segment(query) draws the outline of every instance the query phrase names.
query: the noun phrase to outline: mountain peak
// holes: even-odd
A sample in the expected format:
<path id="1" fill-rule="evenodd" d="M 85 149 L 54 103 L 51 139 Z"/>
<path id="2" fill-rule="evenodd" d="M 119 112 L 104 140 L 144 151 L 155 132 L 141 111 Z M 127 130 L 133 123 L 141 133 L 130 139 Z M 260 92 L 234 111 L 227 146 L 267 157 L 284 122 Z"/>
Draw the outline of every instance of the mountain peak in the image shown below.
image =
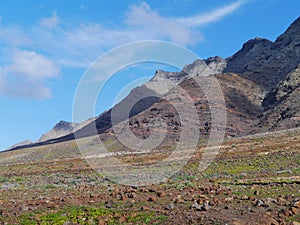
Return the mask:
<path id="1" fill-rule="evenodd" d="M 211 75 L 218 74 L 223 72 L 227 65 L 227 61 L 224 59 L 218 56 L 214 56 L 216 57 L 212 57 L 208 58 L 205 60 L 198 59 L 196 60 L 192 63 L 185 66 L 182 71 L 190 76 L 206 76 Z"/>
<path id="2" fill-rule="evenodd" d="M 72 127 L 72 123 L 71 122 L 67 122 L 67 121 L 62 120 L 60 121 L 56 124 L 54 128 L 59 129 L 68 127 Z"/>
<path id="3" fill-rule="evenodd" d="M 285 32 L 276 39 L 275 44 L 277 46 L 294 46 L 299 47 L 300 45 L 300 17 L 298 17 L 288 28 Z"/>
<path id="4" fill-rule="evenodd" d="M 273 42 L 267 39 L 258 37 L 253 38 L 255 39 L 250 39 L 250 40 L 243 44 L 243 46 L 241 50 L 242 51 L 246 53 L 252 50 L 256 51 L 260 48 L 263 48 L 268 47 L 273 44 Z"/>
<path id="5" fill-rule="evenodd" d="M 289 26 L 288 30 L 298 30 L 299 32 L 300 28 L 300 16 Z"/>

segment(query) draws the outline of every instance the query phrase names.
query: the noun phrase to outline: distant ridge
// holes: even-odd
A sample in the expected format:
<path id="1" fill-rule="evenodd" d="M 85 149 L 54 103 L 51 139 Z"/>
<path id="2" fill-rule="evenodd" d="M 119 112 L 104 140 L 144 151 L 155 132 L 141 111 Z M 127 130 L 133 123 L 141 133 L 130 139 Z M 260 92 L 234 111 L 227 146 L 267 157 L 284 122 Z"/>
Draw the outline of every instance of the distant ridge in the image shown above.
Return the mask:
<path id="1" fill-rule="evenodd" d="M 154 76 L 148 83 L 159 82 L 165 78 L 174 81 L 186 90 L 196 100 L 195 104 L 201 119 L 199 126 L 199 132 L 204 138 L 208 135 L 210 128 L 209 108 L 205 103 L 204 95 L 191 78 L 195 77 L 216 76 L 224 93 L 226 103 L 228 125 L 226 129 L 226 137 L 232 137 L 282 129 L 300 127 L 300 16 L 292 23 L 284 33 L 277 38 L 275 42 L 262 38 L 257 37 L 246 42 L 238 52 L 226 59 L 219 57 L 211 57 L 205 60 L 198 60 L 184 67 L 181 72 L 175 72 L 157 71 Z M 170 138 L 175 138 L 180 129 L 180 122 L 171 106 L 167 104 L 163 98 L 152 97 L 138 102 L 132 110 L 130 116 L 130 126 L 136 135 L 145 135 L 147 124 L 147 118 L 154 116 L 160 117 L 171 127 Z M 37 144 L 27 142 L 22 145 L 15 145 L 12 149 L 22 148 L 64 141 L 74 139 L 74 131 L 79 138 L 93 135 L 91 129 L 95 124 L 99 134 L 111 131 L 111 109 L 82 124 L 75 124 L 62 121 L 49 132 L 43 135 Z M 126 98 L 113 108 L 119 111 L 125 105 L 146 93 L 150 97 L 152 91 L 147 88 L 147 83 L 134 89 Z M 171 91 L 168 95 L 177 100 L 175 91 Z M 178 102 L 180 106 L 185 107 L 184 102 Z M 126 119 L 120 117 L 120 122 Z"/>

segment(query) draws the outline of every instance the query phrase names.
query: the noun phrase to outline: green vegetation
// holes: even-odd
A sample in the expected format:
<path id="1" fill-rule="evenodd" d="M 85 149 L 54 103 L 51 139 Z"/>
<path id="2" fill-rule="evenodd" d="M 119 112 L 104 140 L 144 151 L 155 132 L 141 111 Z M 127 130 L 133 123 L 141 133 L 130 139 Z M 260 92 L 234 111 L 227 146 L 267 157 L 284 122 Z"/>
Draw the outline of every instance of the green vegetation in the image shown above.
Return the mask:
<path id="1" fill-rule="evenodd" d="M 62 225 L 68 222 L 75 224 L 82 224 L 86 225 L 99 224 L 99 222 L 104 221 L 111 225 L 118 224 L 158 224 L 168 219 L 163 215 L 157 215 L 153 212 L 142 212 L 134 213 L 117 210 L 111 210 L 103 208 L 89 207 L 67 207 L 67 208 L 60 210 L 56 212 L 48 213 L 39 211 L 32 213 L 25 214 L 19 217 L 20 224 L 26 225 L 37 224 L 46 225 L 50 224 L 57 225 Z"/>
<path id="2" fill-rule="evenodd" d="M 300 154 L 295 152 L 292 156 L 284 153 L 276 153 L 278 154 L 260 155 L 249 157 L 241 157 L 238 159 L 230 160 L 232 159 L 224 160 L 217 160 L 211 164 L 207 170 L 203 173 L 208 177 L 216 177 L 237 178 L 239 179 L 245 177 L 243 176 L 252 177 L 258 173 L 265 176 L 272 176 L 280 174 L 280 176 L 291 175 L 299 175 L 299 166 Z"/>
<path id="3" fill-rule="evenodd" d="M 0 176 L 0 183 L 3 183 L 8 182 L 8 178 L 4 177 L 5 176 Z"/>

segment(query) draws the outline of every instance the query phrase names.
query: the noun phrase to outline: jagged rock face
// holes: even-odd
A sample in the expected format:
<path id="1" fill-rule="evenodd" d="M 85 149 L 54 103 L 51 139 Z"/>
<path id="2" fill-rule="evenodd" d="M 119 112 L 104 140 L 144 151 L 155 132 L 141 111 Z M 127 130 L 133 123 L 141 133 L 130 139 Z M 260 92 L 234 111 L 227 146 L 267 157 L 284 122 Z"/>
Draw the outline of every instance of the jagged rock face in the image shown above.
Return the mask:
<path id="1" fill-rule="evenodd" d="M 300 86 L 300 65 L 298 65 L 298 66 L 295 70 L 288 74 L 288 75 L 280 84 L 276 90 L 276 93 L 275 98 L 276 102 L 280 101 L 283 97 L 289 94 L 294 91 L 294 90 Z"/>
<path id="2" fill-rule="evenodd" d="M 222 73 L 226 67 L 227 63 L 228 62 L 224 59 L 220 57 L 216 56 L 217 57 L 211 57 L 205 60 L 197 60 L 190 64 L 185 66 L 180 72 L 169 72 L 160 70 L 156 71 L 155 75 L 154 76 L 150 81 L 158 82 L 162 81 L 169 80 L 177 84 L 183 81 L 184 79 L 195 76 L 205 76 L 217 74 Z"/>
<path id="3" fill-rule="evenodd" d="M 225 70 L 227 72 L 232 72 L 241 74 L 246 78 L 255 82 L 263 88 L 265 89 L 266 93 L 276 87 L 281 80 L 300 63 L 300 17 L 287 29 L 285 33 L 278 37 L 274 43 L 266 39 L 256 38 L 247 42 L 243 46 L 243 48 L 234 55 L 228 59 L 228 64 Z"/>
<path id="4" fill-rule="evenodd" d="M 159 82 L 167 80 L 173 81 L 175 83 L 179 83 L 188 75 L 184 72 L 170 72 L 159 70 L 158 69 L 155 73 L 154 77 L 149 81 L 152 82 Z"/>
<path id="5" fill-rule="evenodd" d="M 256 38 L 251 40 L 244 44 L 242 49 L 236 54 L 228 59 L 228 65 L 225 71 L 237 73 L 242 75 L 246 78 L 258 84 L 264 89 L 266 93 L 270 91 L 273 87 L 277 85 L 287 72 L 293 68 L 293 66 L 290 66 L 288 61 L 284 58 L 284 54 L 281 54 L 282 50 L 274 49 L 274 43 L 270 41 L 265 39 Z"/>
<path id="6" fill-rule="evenodd" d="M 210 58 L 206 60 L 197 60 L 191 64 L 184 67 L 181 73 L 183 79 L 179 86 L 184 86 L 189 92 L 193 96 L 201 95 L 201 90 L 195 91 L 191 82 L 187 82 L 186 79 L 194 77 L 216 75 L 217 78 L 222 88 L 226 102 L 228 120 L 227 135 L 233 136 L 262 131 L 299 126 L 300 97 L 299 93 L 300 89 L 300 70 L 299 66 L 300 60 L 300 17 L 289 27 L 287 31 L 274 42 L 260 38 L 256 38 L 245 43 L 240 51 L 226 60 L 218 57 Z M 197 108 L 202 120 L 210 120 L 203 115 L 209 113 L 206 106 L 201 108 Z M 206 100 L 200 97 L 199 105 Z M 159 112 L 164 116 L 164 108 Z M 200 110 L 205 109 L 205 114 Z M 200 133 L 204 134 L 205 128 Z"/>
<path id="7" fill-rule="evenodd" d="M 255 39 L 250 40 L 243 45 L 242 49 L 232 56 L 233 57 L 228 58 L 228 62 L 227 66 L 225 70 L 228 72 L 234 72 L 239 74 L 255 72 L 258 70 L 256 69 L 262 68 L 267 64 L 267 60 L 271 55 L 271 48 L 273 44 L 274 43 L 266 39 L 259 38 L 255 38 Z"/>
<path id="8" fill-rule="evenodd" d="M 264 113 L 259 123 L 259 127 L 270 130 L 278 129 L 282 129 L 294 127 L 298 127 L 300 124 L 300 64 L 296 69 L 289 73 L 284 80 L 280 82 L 280 84 L 269 93 L 266 99 L 263 104 L 267 106 L 267 109 Z"/>
<path id="9" fill-rule="evenodd" d="M 198 127 L 201 140 L 209 138 L 212 123 L 208 101 L 203 90 L 192 77 L 185 80 L 171 90 L 157 102 L 139 114 L 134 116 L 129 119 L 129 123 L 132 133 L 136 136 L 142 139 L 148 138 L 152 132 L 160 132 L 162 136 L 165 135 L 164 146 L 176 145 L 176 141 L 179 141 L 182 130 L 182 120 L 189 120 L 189 123 L 193 124 Z M 258 117 L 262 112 L 261 101 L 263 97 L 263 92 L 259 86 L 237 74 L 227 73 L 229 74 L 217 74 L 216 78 L 222 89 L 225 97 L 227 112 L 227 118 L 226 137 L 232 137 L 250 133 L 249 127 L 254 126 L 258 121 Z M 179 90 L 181 88 L 185 90 L 188 95 L 193 99 L 198 115 L 198 119 L 192 116 L 192 110 Z M 151 120 L 158 119 L 167 125 L 165 128 L 161 127 L 156 130 L 151 129 Z M 202 85 L 209 88 L 209 83 L 205 86 L 205 76 Z M 184 119 L 180 114 L 183 110 L 185 113 Z M 113 128 L 107 132 L 114 133 Z M 217 98 L 222 96 L 215 96 Z"/>
<path id="10" fill-rule="evenodd" d="M 300 87 L 298 87 L 292 92 L 283 98 L 280 104 L 276 105 L 272 108 L 264 112 L 264 113 L 260 121 L 257 126 L 257 127 L 254 131 L 258 132 L 259 131 L 269 131 L 285 129 L 293 128 L 298 127 L 300 126 Z"/>
<path id="11" fill-rule="evenodd" d="M 300 86 L 300 65 L 299 63 L 298 67 L 287 75 L 285 79 L 280 82 L 278 86 L 274 88 L 269 92 L 264 100 L 263 105 L 266 109 L 269 109 L 280 103 L 285 98 L 297 88 Z"/>
<path id="12" fill-rule="evenodd" d="M 225 69 L 227 66 L 227 60 L 222 58 L 218 56 L 214 56 L 216 57 L 211 57 L 205 60 L 205 61 L 208 66 L 213 72 L 212 74 L 216 74 L 223 73 Z"/>
<path id="13" fill-rule="evenodd" d="M 212 57 L 205 60 L 197 60 L 190 64 L 184 67 L 182 71 L 187 74 L 188 74 L 188 78 L 189 77 L 198 76 L 196 77 L 203 76 L 207 76 L 222 73 L 227 64 L 226 60 L 221 58 L 222 57 Z"/>
<path id="14" fill-rule="evenodd" d="M 126 111 L 127 107 L 133 105 L 130 103 L 136 102 L 130 113 L 129 118 L 136 115 L 147 109 L 159 100 L 166 92 L 182 82 L 186 79 L 195 76 L 207 76 L 213 74 L 217 74 L 221 73 L 224 69 L 226 65 L 226 60 L 219 57 L 213 57 L 206 60 L 197 60 L 191 64 L 184 67 L 182 71 L 178 72 L 168 72 L 160 70 L 156 71 L 155 75 L 151 80 L 140 87 L 133 89 L 127 97 L 115 106 L 112 108 L 116 112 L 120 111 L 120 114 L 116 116 L 118 122 L 125 121 L 129 116 L 121 113 L 124 111 Z M 83 137 L 95 134 L 94 126 L 96 125 L 98 133 L 102 133 L 109 129 L 112 126 L 111 115 L 112 110 L 109 110 L 101 115 L 94 121 L 76 132 L 76 137 Z M 162 82 L 165 84 L 165 88 L 161 90 L 158 89 L 160 82 Z M 146 98 L 142 96 L 147 96 Z"/>
<path id="15" fill-rule="evenodd" d="M 274 44 L 274 48 L 286 48 L 288 45 L 288 49 L 293 51 L 295 55 L 296 56 L 300 57 L 300 48 L 299 50 L 300 44 L 300 38 L 299 40 L 300 34 L 300 17 L 294 21 L 289 27 L 284 34 L 280 35 L 276 40 Z M 293 58 L 293 62 L 295 59 L 297 58 Z"/>

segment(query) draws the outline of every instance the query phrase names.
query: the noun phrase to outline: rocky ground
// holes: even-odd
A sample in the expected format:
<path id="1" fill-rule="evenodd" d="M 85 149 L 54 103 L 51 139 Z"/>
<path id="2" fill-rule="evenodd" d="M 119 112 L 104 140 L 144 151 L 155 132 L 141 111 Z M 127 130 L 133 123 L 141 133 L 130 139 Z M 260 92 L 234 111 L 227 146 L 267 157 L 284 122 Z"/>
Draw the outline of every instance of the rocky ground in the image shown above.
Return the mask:
<path id="1" fill-rule="evenodd" d="M 4 153 L 1 154 L 0 169 L 0 224 L 237 224 L 291 224 L 295 225 L 300 224 L 300 132 L 296 130 L 277 134 L 264 135 L 226 141 L 215 161 L 203 172 L 198 172 L 198 166 L 201 155 L 201 146 L 197 153 L 180 172 L 164 183 L 148 186 L 135 187 L 119 185 L 110 181 L 90 168 L 86 162 L 75 152 L 74 143 L 61 143 L 65 146 L 50 145 L 34 150 L 30 149 Z M 130 155 L 118 156 L 127 162 L 144 161 L 149 158 L 159 160 L 163 154 L 141 154 L 137 156 Z M 25 155 L 34 152 L 44 156 L 34 160 L 26 159 Z"/>

